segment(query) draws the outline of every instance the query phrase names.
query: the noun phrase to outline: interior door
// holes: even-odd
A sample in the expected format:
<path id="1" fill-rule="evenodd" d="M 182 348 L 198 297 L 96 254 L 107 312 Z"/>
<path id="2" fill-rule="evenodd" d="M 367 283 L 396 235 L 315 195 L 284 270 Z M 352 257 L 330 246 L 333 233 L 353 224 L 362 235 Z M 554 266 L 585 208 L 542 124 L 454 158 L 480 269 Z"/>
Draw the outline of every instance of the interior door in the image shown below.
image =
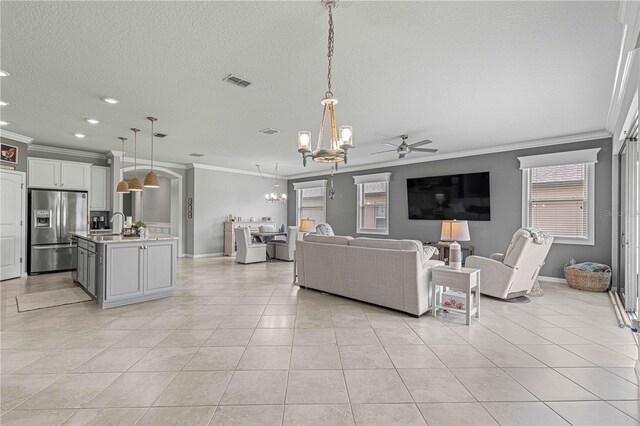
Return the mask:
<path id="1" fill-rule="evenodd" d="M 23 193 L 24 183 L 24 174 L 4 171 L 0 173 L 0 280 L 4 280 L 21 276 L 22 270 L 22 252 L 24 243 L 23 239 L 24 201 Z"/>

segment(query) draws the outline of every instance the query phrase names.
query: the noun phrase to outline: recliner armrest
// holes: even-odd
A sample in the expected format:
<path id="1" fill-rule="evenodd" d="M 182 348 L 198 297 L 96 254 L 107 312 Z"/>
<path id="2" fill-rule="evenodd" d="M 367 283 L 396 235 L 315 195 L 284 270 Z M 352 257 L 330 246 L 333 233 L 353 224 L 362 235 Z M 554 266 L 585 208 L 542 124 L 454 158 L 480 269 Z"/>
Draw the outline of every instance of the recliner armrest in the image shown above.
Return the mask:
<path id="1" fill-rule="evenodd" d="M 498 262 L 503 262 L 504 258 L 504 254 L 502 253 L 494 253 L 490 255 L 490 259 L 493 260 L 500 261 Z"/>

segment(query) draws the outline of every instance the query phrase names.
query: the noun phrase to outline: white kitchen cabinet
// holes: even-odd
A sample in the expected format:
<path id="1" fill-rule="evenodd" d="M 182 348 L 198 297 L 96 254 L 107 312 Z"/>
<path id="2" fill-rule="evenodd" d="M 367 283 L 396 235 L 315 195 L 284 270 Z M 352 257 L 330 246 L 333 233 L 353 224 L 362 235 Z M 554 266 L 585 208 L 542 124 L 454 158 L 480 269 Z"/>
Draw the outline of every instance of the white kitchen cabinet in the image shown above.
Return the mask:
<path id="1" fill-rule="evenodd" d="M 90 201 L 90 209 L 95 211 L 100 210 L 105 211 L 110 210 L 109 195 L 109 167 L 91 166 Z"/>
<path id="2" fill-rule="evenodd" d="M 29 177 L 28 184 L 29 188 L 39 188 L 69 190 L 90 190 L 91 168 L 91 164 L 36 158 L 28 158 L 28 173 Z"/>
<path id="3" fill-rule="evenodd" d="M 59 188 L 60 180 L 60 162 L 51 160 L 32 158 L 28 158 L 28 186 L 38 188 Z"/>
<path id="4" fill-rule="evenodd" d="M 63 190 L 90 190 L 91 168 L 90 164 L 61 161 L 60 164 L 60 188 Z"/>
<path id="5" fill-rule="evenodd" d="M 178 258 L 175 252 L 177 246 L 174 241 L 168 241 L 164 243 L 147 244 L 144 249 L 145 255 L 144 294 L 151 294 L 165 291 L 174 287 L 174 278 L 176 275 L 176 265 L 174 259 Z"/>

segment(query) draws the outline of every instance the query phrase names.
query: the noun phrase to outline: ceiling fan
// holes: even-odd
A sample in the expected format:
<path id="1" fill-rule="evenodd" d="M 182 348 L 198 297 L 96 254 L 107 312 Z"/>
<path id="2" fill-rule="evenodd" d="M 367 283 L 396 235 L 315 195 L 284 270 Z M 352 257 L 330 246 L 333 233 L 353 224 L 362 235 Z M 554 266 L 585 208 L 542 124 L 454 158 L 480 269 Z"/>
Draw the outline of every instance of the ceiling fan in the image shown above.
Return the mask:
<path id="1" fill-rule="evenodd" d="M 405 156 L 413 151 L 420 152 L 436 153 L 439 150 L 437 149 L 420 148 L 421 146 L 433 143 L 431 140 L 425 140 L 409 144 L 405 141 L 408 139 L 408 135 L 404 134 L 405 135 L 400 135 L 402 142 L 398 145 L 393 144 L 388 142 L 383 142 L 382 145 L 388 145 L 394 147 L 394 149 L 386 150 L 373 153 L 371 155 L 390 152 L 396 151 L 398 154 L 400 159 L 404 158 Z"/>

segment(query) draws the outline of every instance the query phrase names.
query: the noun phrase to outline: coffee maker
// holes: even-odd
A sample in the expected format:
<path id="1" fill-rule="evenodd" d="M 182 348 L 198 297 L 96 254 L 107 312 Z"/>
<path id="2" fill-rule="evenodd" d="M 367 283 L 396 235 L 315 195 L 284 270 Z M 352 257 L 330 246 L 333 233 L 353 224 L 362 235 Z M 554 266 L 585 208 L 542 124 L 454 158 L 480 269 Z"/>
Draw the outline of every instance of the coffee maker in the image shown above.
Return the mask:
<path id="1" fill-rule="evenodd" d="M 94 230 L 106 229 L 107 225 L 105 216 L 92 216 L 91 219 L 91 229 Z"/>

